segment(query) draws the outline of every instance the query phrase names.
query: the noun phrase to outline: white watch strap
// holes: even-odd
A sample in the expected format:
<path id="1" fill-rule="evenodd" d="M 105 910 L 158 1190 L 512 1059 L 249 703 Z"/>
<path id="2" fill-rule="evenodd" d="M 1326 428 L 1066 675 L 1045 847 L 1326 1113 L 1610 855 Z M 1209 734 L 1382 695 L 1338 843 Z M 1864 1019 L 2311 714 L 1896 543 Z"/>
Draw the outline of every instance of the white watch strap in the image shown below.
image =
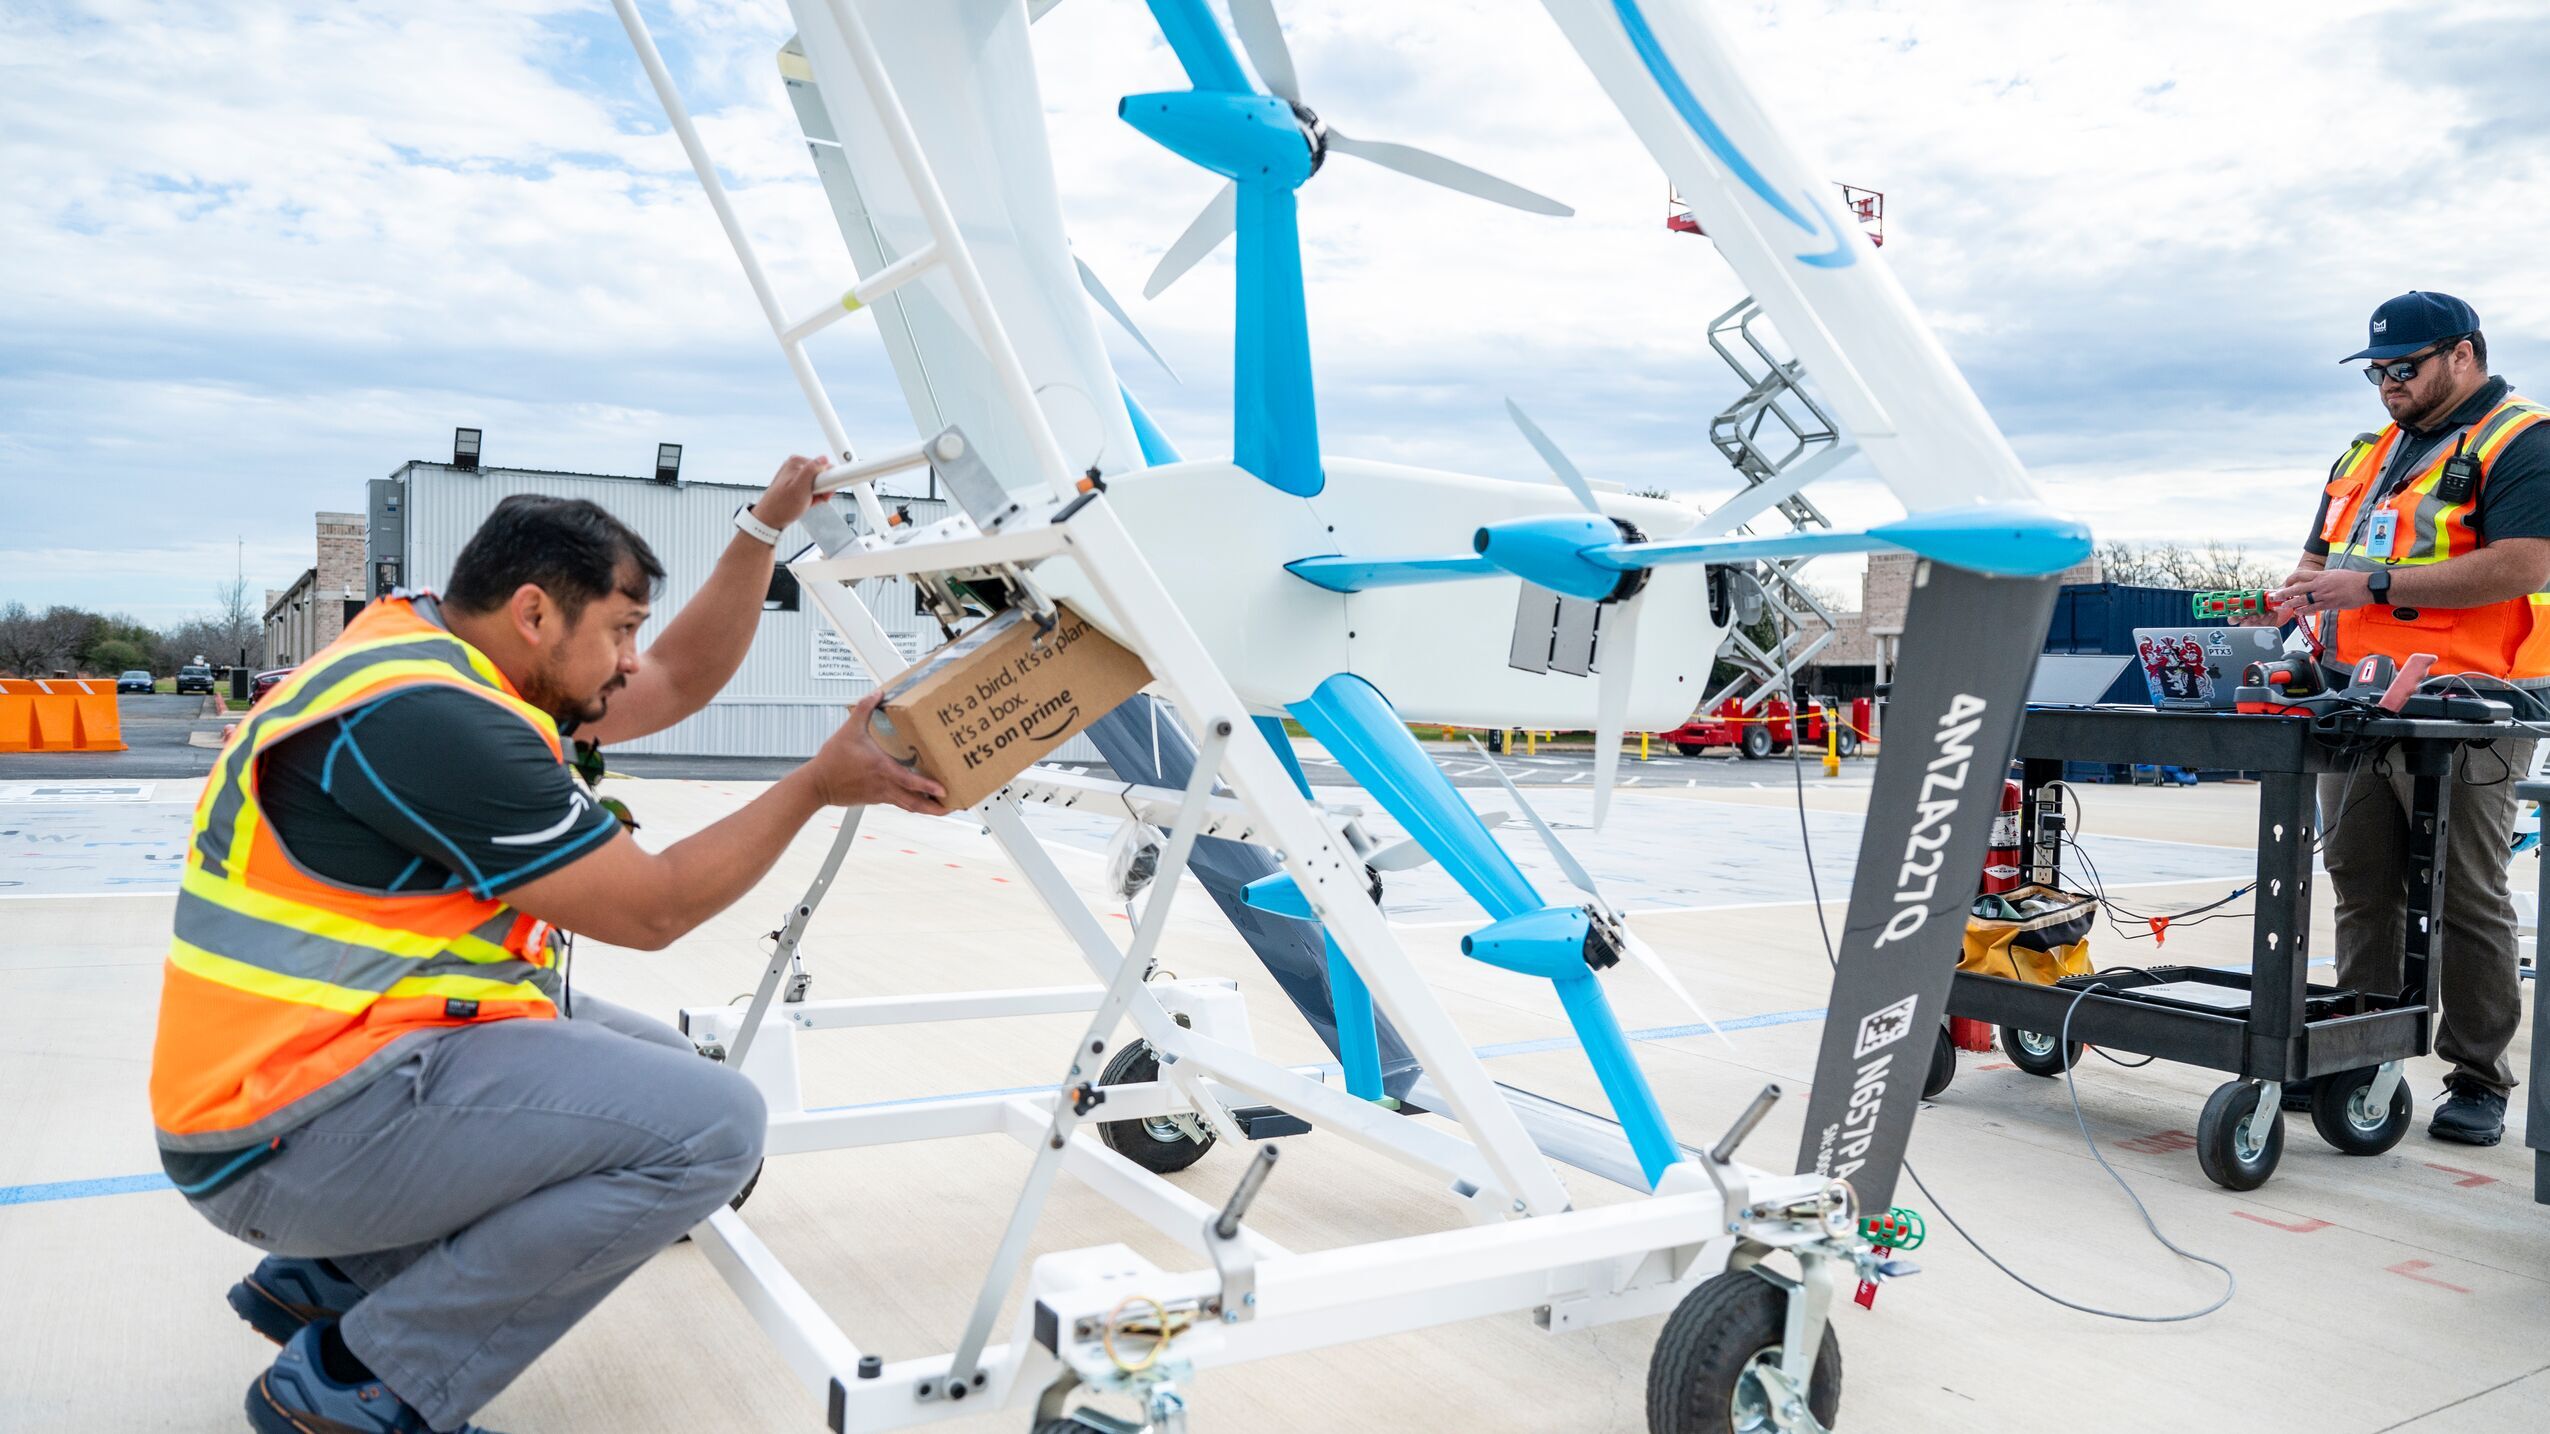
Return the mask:
<path id="1" fill-rule="evenodd" d="M 781 537 L 781 532 L 762 521 L 754 514 L 750 505 L 746 504 L 738 508 L 734 517 L 734 526 L 740 531 L 769 546 L 776 547 Z"/>

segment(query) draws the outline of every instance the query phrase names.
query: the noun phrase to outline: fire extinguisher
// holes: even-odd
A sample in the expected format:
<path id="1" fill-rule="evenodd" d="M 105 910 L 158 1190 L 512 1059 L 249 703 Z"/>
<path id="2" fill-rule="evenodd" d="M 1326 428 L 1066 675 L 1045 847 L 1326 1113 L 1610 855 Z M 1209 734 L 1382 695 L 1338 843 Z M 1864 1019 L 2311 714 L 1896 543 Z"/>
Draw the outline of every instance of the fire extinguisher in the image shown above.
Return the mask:
<path id="1" fill-rule="evenodd" d="M 1983 894 L 2004 894 L 2017 888 L 2023 875 L 2022 830 L 2023 785 L 2016 779 L 2005 779 L 1999 810 L 1993 822 L 1980 887 Z"/>

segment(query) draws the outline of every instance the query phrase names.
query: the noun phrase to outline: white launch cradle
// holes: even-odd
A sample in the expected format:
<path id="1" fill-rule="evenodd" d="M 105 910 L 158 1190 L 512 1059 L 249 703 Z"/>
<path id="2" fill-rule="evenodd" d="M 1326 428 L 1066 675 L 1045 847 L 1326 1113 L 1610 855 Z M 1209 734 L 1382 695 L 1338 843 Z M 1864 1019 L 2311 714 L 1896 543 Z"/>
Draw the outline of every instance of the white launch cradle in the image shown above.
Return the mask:
<path id="1" fill-rule="evenodd" d="M 887 1363 L 865 1354 L 735 1208 L 696 1229 L 696 1241 L 840 1432 L 892 1430 L 1001 1407 L 1033 1406 L 1032 1427 L 1186 1429 L 1181 1386 L 1206 1369 L 1492 1315 L 1527 1315 L 1552 1334 L 1667 1312 L 1708 1278 L 1788 1250 L 1800 1277 L 1769 1276 L 1785 1299 L 1784 1349 L 1750 1367 L 1783 1429 L 1820 1428 L 1804 1406 L 1831 1299 L 1844 1277 L 1876 1271 L 1846 1182 L 1736 1165 L 1732 1153 L 1779 1095 L 1767 1087 L 1710 1149 L 1669 1167 L 1653 1192 L 1630 1202 L 1580 1210 L 1372 902 L 1361 834 L 1302 794 L 1110 505 L 1064 459 L 859 12 L 844 0 L 803 0 L 795 7 L 809 50 L 846 49 L 930 230 L 930 243 L 851 286 L 842 300 L 792 320 L 782 309 L 632 0 L 613 2 L 833 454 L 819 487 L 854 491 L 866 529 L 838 552 L 792 564 L 796 576 L 880 682 L 908 665 L 853 584 L 887 575 L 997 582 L 1041 605 L 1040 567 L 1068 563 L 1151 673 L 1199 750 L 1185 789 L 1131 789 L 1037 769 L 974 810 L 1082 957 L 1092 984 L 815 1002 L 791 978 L 804 928 L 852 849 L 861 814 L 849 812 L 815 882 L 791 912 L 751 1005 L 686 1010 L 685 1031 L 754 1080 L 770 1099 L 770 1156 L 1002 1133 L 1035 1152 L 1003 1238 L 987 1256 L 974 1309 L 950 1352 Z M 1424 1070 L 1431 1098 L 1457 1134 L 1256 1055 L 1236 991 L 1223 982 L 1147 982 L 1195 840 L 1211 833 L 1268 847 L 1350 959 Z M 892 471 L 960 466 L 974 456 L 956 428 L 879 458 L 858 459 L 803 347 L 812 334 L 929 272 L 945 275 L 1034 454 L 1038 483 L 983 526 L 962 515 L 920 529 L 886 523 L 872 480 Z M 1240 1219 L 1276 1160 L 1261 1144 L 1220 1210 L 1094 1140 L 1085 1119 L 1189 1119 L 1237 1151 L 1248 1139 L 1233 1111 L 1267 1105 L 1441 1181 L 1450 1218 L 1442 1231 L 1296 1254 L 1247 1229 Z M 798 1032 L 1069 1013 L 1089 1015 L 1051 1091 L 807 1111 L 795 1075 Z M 1167 833 L 1150 899 L 1121 947 L 1030 828 L 1022 808 L 1041 803 L 1111 807 Z M 1169 1271 L 1112 1242 L 1025 1261 L 1025 1248 L 1055 1178 L 1066 1174 L 1201 1256 L 1202 1267 Z M 1158 1081 L 1094 1089 L 1126 1021 L 1159 1061 Z M 1075 1386 L 1131 1399 L 1146 1425 L 1060 1424 Z M 1150 1340 L 1134 1324 L 1174 1328 L 1153 1359 L 1130 1370 L 1107 1347 Z M 1026 1292 L 1008 1331 L 993 1326 L 1023 1273 Z"/>

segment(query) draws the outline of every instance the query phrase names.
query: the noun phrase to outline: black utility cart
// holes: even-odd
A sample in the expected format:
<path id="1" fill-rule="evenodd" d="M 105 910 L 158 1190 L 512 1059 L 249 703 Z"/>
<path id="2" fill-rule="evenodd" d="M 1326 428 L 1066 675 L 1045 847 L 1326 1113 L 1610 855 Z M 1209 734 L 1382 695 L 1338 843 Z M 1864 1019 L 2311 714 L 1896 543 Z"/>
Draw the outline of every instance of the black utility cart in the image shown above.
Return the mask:
<path id="1" fill-rule="evenodd" d="M 2457 745 L 2503 735 L 2497 721 L 2422 719 L 2349 712 L 2325 718 L 2108 707 L 2031 708 L 2021 731 L 2023 880 L 2060 886 L 2063 819 L 2056 792 L 2065 762 L 2160 763 L 2261 773 L 2251 971 L 2162 964 L 2039 985 L 1960 970 L 1947 1012 L 1996 1025 L 2009 1060 L 2028 1073 L 2059 1078 L 2087 1045 L 2229 1072 L 2235 1077 L 2210 1096 L 2197 1123 L 2197 1156 L 2208 1178 L 2233 1190 L 2255 1189 L 2273 1173 L 2283 1148 L 2282 1083 L 2316 1077 L 2311 1118 L 2322 1137 L 2344 1153 L 2370 1155 L 2387 1150 L 2405 1134 L 2413 1109 L 2400 1063 L 2430 1050 L 2437 986 L 2435 913 L 2443 886 L 2450 760 Z M 2310 888 L 2317 845 L 2316 778 L 2334 772 L 2376 782 L 2374 763 L 2384 751 L 2393 768 L 2413 773 L 2412 876 L 2401 991 L 2366 992 L 2309 982 Z M 1954 1078 L 1952 1052 L 1933 1066 L 1931 1095 Z M 2059 1039 L 2068 1011 L 2070 1043 Z M 2454 704 L 2476 715 L 2482 704 Z"/>
<path id="2" fill-rule="evenodd" d="M 2535 1203 L 2550 1204 L 2550 1021 L 2546 1021 L 2539 977 L 2544 947 L 2536 935 L 2534 1011 L 2532 1048 L 2530 1057 L 2525 1144 L 2534 1151 Z M 2550 803 L 2550 781 L 2526 781 L 2517 786 L 2518 799 Z M 2550 912 L 2550 855 L 2540 861 L 2543 872 L 2538 912 Z"/>

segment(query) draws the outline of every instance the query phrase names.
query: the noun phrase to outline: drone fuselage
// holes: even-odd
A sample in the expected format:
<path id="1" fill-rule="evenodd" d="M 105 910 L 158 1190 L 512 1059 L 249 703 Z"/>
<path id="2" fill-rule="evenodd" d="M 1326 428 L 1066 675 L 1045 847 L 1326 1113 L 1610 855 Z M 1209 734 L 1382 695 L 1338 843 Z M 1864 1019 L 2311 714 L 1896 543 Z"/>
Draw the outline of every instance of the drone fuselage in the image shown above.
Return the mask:
<path id="1" fill-rule="evenodd" d="M 1328 458 L 1322 491 L 1306 498 L 1280 492 L 1228 461 L 1190 461 L 1122 474 L 1110 479 L 1108 495 L 1182 612 L 1246 702 L 1261 712 L 1280 712 L 1341 672 L 1365 678 L 1409 721 L 1489 728 L 1592 729 L 1598 676 L 1515 666 L 1512 660 L 1523 583 L 1510 575 L 1343 593 L 1322 590 L 1285 569 L 1288 562 L 1330 554 L 1383 555 L 1466 550 L 1482 522 L 1580 511 L 1563 488 L 1377 462 Z M 1679 725 L 1700 702 L 1725 629 L 1710 618 L 1704 567 L 1660 568 L 1642 599 L 1653 616 L 1637 625 L 1629 729 L 1656 730 Z M 1603 493 L 1604 509 L 1657 539 L 1679 536 L 1698 520 L 1696 509 L 1670 501 Z M 1114 618 L 1073 570 L 1051 564 L 1038 578 L 1107 627 Z M 1617 656 L 1597 646 L 1595 672 Z"/>

